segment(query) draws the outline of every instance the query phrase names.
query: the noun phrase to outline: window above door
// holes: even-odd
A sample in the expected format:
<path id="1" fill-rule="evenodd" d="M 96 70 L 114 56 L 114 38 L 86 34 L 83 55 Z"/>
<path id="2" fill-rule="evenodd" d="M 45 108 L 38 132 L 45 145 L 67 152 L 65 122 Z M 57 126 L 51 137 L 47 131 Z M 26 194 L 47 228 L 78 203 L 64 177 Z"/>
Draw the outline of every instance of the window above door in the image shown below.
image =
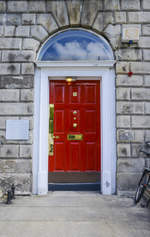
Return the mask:
<path id="1" fill-rule="evenodd" d="M 88 31 L 80 29 L 70 29 L 56 34 L 47 40 L 47 41 L 42 47 L 39 54 L 38 59 L 40 61 L 87 61 L 98 60 L 96 61 L 112 60 L 114 59 L 113 52 L 110 46 L 106 40 L 102 37 Z"/>

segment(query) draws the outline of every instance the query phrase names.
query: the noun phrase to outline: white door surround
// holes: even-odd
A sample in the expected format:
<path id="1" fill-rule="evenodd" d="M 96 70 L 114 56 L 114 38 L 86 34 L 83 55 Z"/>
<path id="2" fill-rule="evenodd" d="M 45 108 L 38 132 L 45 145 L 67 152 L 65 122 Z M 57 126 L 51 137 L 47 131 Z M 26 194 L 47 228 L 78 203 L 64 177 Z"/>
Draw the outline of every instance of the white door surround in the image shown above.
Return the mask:
<path id="1" fill-rule="evenodd" d="M 55 79 L 62 78 L 69 76 L 76 77 L 80 77 L 80 81 L 82 78 L 92 77 L 101 78 L 101 93 L 100 91 L 101 99 L 101 165 L 101 190 L 102 194 L 111 194 L 115 193 L 116 189 L 116 130 L 115 123 L 116 125 L 115 116 L 115 73 L 113 68 L 115 61 L 111 60 L 112 61 L 103 61 L 81 62 L 77 61 L 69 62 L 37 62 L 37 67 L 35 75 L 34 96 L 34 140 L 33 163 L 33 194 L 45 195 L 48 191 L 48 133 L 49 103 L 49 78 Z"/>

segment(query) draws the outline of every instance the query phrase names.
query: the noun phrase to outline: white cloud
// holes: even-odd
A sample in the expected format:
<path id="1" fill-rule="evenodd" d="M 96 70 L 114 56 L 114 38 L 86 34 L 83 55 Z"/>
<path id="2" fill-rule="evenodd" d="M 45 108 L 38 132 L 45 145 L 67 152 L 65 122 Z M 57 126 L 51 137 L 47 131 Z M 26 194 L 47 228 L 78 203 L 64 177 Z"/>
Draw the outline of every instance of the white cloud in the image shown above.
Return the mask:
<path id="1" fill-rule="evenodd" d="M 109 51 L 103 46 L 105 45 L 98 43 L 100 42 L 93 43 L 95 42 L 91 42 L 88 44 L 83 46 L 83 45 L 76 41 L 71 41 L 73 42 L 68 42 L 63 45 L 59 43 L 56 43 L 54 47 L 55 47 L 56 50 L 59 57 L 59 60 L 71 60 L 69 59 L 76 60 L 82 60 L 93 59 L 97 60 L 97 59 L 101 60 L 108 59 L 112 59 L 113 55 L 112 57 L 111 52 L 107 52 Z"/>

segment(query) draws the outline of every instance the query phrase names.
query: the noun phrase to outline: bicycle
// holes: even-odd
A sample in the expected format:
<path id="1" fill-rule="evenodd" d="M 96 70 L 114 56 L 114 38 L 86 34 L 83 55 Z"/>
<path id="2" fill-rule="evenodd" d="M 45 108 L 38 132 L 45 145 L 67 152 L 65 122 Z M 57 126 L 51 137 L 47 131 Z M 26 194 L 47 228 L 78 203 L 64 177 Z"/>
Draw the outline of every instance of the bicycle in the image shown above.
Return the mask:
<path id="1" fill-rule="evenodd" d="M 150 189 L 150 169 L 149 167 L 145 167 L 143 171 L 142 175 L 138 184 L 134 198 L 134 203 L 137 204 L 141 199 L 144 195 L 144 193 Z M 146 157 L 150 157 L 150 141 L 147 141 L 141 148 L 139 151 L 142 152 L 148 156 Z M 147 205 L 149 205 L 150 201 L 150 197 L 148 201 L 147 200 Z"/>

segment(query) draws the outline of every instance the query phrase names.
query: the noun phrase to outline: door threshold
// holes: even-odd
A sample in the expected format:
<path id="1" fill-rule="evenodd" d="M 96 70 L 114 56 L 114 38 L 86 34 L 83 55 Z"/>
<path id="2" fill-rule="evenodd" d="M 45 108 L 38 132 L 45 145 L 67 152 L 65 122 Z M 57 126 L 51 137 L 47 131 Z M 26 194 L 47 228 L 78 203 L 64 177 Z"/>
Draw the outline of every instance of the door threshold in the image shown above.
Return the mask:
<path id="1" fill-rule="evenodd" d="M 100 183 L 98 182 L 94 183 L 49 183 L 48 186 L 48 191 L 100 191 Z"/>

